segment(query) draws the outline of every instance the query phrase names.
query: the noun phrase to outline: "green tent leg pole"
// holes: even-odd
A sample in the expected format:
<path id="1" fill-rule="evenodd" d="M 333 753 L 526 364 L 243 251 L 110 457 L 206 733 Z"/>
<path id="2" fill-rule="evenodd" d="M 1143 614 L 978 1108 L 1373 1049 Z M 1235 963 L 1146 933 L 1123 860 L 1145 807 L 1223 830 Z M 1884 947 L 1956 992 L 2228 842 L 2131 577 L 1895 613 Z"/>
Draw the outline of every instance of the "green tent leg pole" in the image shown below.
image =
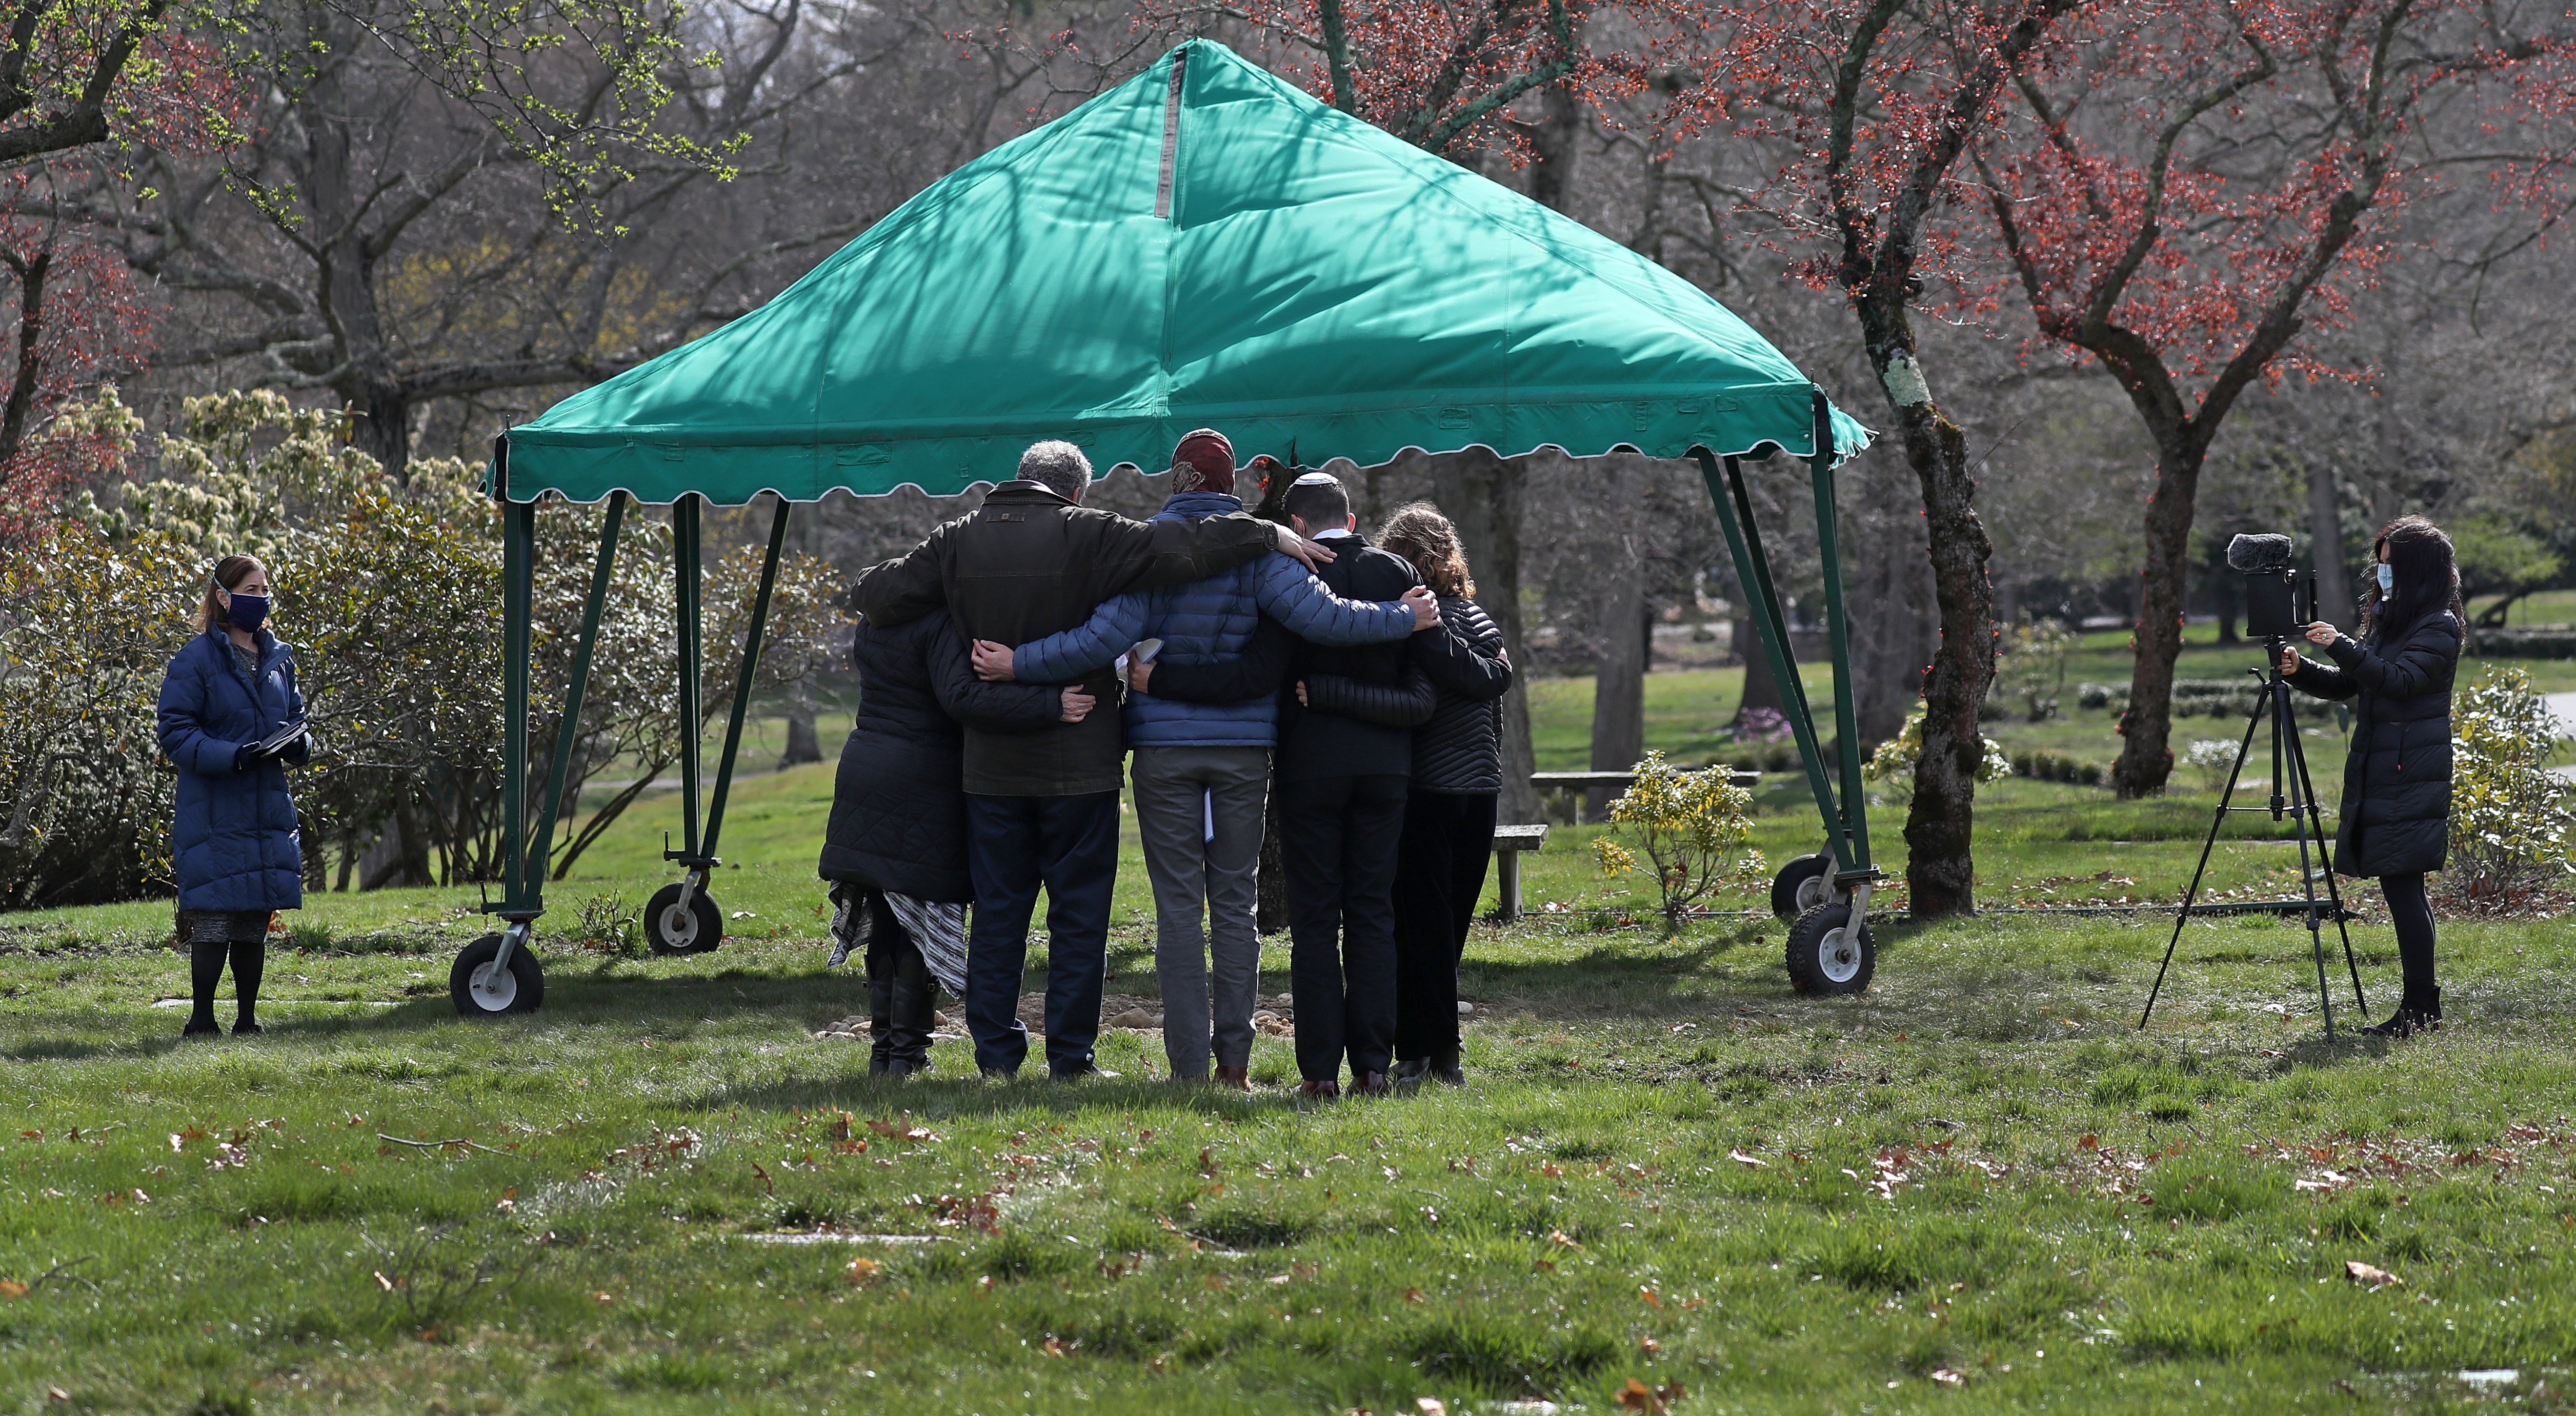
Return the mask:
<path id="1" fill-rule="evenodd" d="M 587 596 L 565 704 L 554 746 L 548 784 L 532 849 L 535 857 L 527 867 L 525 895 L 530 908 L 541 907 L 544 880 L 549 870 L 553 836 L 566 788 L 590 670 L 612 572 L 618 537 L 629 495 L 621 489 L 610 494 L 593 579 Z"/>
<path id="2" fill-rule="evenodd" d="M 1850 658 L 1848 623 L 1839 564 L 1837 508 L 1833 473 L 1834 452 L 1828 405 L 1821 390 L 1813 394 L 1816 456 L 1810 460 L 1834 687 L 1842 809 L 1839 832 L 1847 841 L 1843 870 L 1854 873 L 1872 871 L 1866 822 Z"/>
<path id="3" fill-rule="evenodd" d="M 695 865 L 700 863 L 701 683 L 701 510 L 703 499 L 695 494 L 684 494 L 674 502 L 672 511 L 683 804 L 683 848 L 676 852 L 666 849 L 665 858 Z"/>
<path id="4" fill-rule="evenodd" d="M 530 917 L 534 907 L 524 894 L 527 768 L 535 503 L 506 501 L 502 504 L 504 620 L 503 634 L 504 724 L 503 818 L 504 822 L 504 900 L 497 913 L 515 923 Z"/>
<path id="5" fill-rule="evenodd" d="M 1691 452 L 1700 463 L 1750 609 L 1757 635 L 1770 661 L 1806 773 L 1840 871 L 1850 867 L 1838 809 L 1814 729 L 1811 710 L 1798 674 L 1767 558 L 1743 483 L 1740 465 L 1734 457 L 1724 459 L 1723 479 L 1717 457 L 1697 446 Z"/>
<path id="6" fill-rule="evenodd" d="M 703 851 L 710 862 L 715 856 L 729 789 L 748 709 L 792 504 L 781 496 L 775 512 L 738 674 L 728 724 L 704 830 Z"/>

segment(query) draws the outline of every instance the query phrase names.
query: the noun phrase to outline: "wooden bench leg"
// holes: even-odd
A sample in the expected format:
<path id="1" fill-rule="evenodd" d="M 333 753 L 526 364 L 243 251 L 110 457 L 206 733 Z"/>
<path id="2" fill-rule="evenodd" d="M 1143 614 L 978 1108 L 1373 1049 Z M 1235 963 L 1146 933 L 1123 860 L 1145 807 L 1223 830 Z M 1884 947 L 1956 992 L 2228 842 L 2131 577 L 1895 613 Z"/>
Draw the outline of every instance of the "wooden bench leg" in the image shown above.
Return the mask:
<path id="1" fill-rule="evenodd" d="M 1522 900 L 1520 874 L 1521 850 L 1504 850 L 1496 852 L 1499 871 L 1499 897 L 1497 915 L 1500 920 L 1509 921 L 1516 919 L 1522 911 Z"/>

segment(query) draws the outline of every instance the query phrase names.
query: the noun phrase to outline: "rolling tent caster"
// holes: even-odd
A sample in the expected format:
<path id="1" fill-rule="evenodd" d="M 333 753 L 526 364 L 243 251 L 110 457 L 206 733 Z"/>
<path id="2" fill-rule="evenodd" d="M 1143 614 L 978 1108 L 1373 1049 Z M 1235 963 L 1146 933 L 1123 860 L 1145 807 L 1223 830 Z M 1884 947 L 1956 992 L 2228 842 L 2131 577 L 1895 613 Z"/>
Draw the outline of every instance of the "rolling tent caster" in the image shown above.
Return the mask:
<path id="1" fill-rule="evenodd" d="M 1809 910 L 1830 900 L 1834 892 L 1831 877 L 1836 867 L 1832 854 L 1820 852 L 1791 859 L 1776 873 L 1770 891 L 1770 903 L 1775 916 L 1783 920 L 1794 920 Z"/>
<path id="2" fill-rule="evenodd" d="M 682 881 L 665 887 L 650 898 L 643 921 L 649 947 L 657 954 L 675 955 L 711 952 L 718 947 L 723 936 L 724 914 L 698 881 Z"/>
<path id="3" fill-rule="evenodd" d="M 462 949 L 451 968 L 451 998 L 460 1016 L 478 1019 L 537 1012 L 543 1004 L 544 984 L 541 966 L 530 946 L 532 933 L 525 924 L 512 926 L 506 934 L 485 935 Z"/>
<path id="4" fill-rule="evenodd" d="M 1820 904 L 1801 913 L 1789 928 L 1785 963 L 1794 989 L 1804 996 L 1854 995 L 1866 991 L 1876 968 L 1874 942 L 1864 917 L 1848 902 Z"/>

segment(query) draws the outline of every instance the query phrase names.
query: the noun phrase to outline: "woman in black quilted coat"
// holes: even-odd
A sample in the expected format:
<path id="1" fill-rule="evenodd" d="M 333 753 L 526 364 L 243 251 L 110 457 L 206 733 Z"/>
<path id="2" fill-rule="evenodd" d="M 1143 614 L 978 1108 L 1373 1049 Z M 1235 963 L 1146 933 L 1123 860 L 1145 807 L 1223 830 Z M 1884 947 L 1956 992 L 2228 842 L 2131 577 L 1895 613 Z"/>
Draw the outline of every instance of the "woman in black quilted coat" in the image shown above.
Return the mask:
<path id="1" fill-rule="evenodd" d="M 974 898 L 967 860 L 961 721 L 992 732 L 1034 731 L 1057 721 L 1079 722 L 1095 701 L 1079 689 L 983 682 L 973 673 L 966 643 L 943 610 L 888 629 L 862 620 L 855 628 L 852 658 L 861 679 L 861 703 L 841 757 L 819 874 L 833 882 L 835 965 L 864 937 L 872 1023 L 871 1073 L 902 1076 L 927 1069 L 937 983 L 962 996 L 965 905 Z"/>
<path id="2" fill-rule="evenodd" d="M 1380 530 L 1378 546 L 1410 562 L 1439 600 L 1441 624 L 1412 638 L 1404 685 L 1378 692 L 1384 704 L 1364 702 L 1368 686 L 1321 678 L 1299 686 L 1313 701 L 1365 718 L 1414 724 L 1411 777 L 1393 890 L 1397 975 L 1396 1086 L 1418 1086 L 1426 1079 L 1463 1087 L 1457 1007 L 1457 968 L 1490 861 L 1502 775 L 1500 702 L 1514 675 L 1499 629 L 1475 601 L 1467 563 L 1453 524 L 1429 502 L 1400 508 Z M 1408 692 L 1426 677 L 1434 697 L 1428 722 L 1406 711 Z"/>
<path id="3" fill-rule="evenodd" d="M 2356 717 L 2350 740 L 2333 864 L 2339 874 L 2378 877 L 2397 935 L 2404 979 L 2403 999 L 2391 1020 L 2365 1030 L 2396 1038 L 2439 1028 L 2442 1014 L 2434 962 L 2434 926 L 2424 875 L 2446 866 L 2452 765 L 2450 697 L 2466 624 L 2452 543 L 2432 522 L 2409 515 L 2391 522 L 2378 537 L 2376 580 L 2363 599 L 2363 634 L 2356 640 L 2322 622 L 2307 627 L 2306 637 L 2333 658 L 2332 666 L 2305 660 L 2294 650 L 2285 650 L 2281 667 L 2290 685 L 2319 698 L 2355 701 Z"/>

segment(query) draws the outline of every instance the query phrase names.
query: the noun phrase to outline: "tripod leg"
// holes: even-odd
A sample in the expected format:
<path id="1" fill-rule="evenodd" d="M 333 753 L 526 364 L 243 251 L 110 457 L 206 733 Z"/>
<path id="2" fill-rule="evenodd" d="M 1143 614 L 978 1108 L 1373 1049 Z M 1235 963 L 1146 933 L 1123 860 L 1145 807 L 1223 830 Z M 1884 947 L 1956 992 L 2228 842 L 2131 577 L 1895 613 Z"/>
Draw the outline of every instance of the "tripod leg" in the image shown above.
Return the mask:
<path id="1" fill-rule="evenodd" d="M 2166 977 L 2190 908 L 2195 899 L 2218 834 L 2228 812 L 2232 796 L 2248 756 L 2255 731 L 2264 716 L 2259 708 L 2249 719 L 2238 753 L 2214 815 L 2212 825 L 2182 903 L 2178 908 L 2175 927 L 2138 1026 L 2141 1031 L 2145 1028 Z"/>
<path id="2" fill-rule="evenodd" d="M 2276 782 L 2274 800 L 2276 813 L 2283 799 L 2282 789 L 2285 785 L 2299 851 L 2308 923 L 2327 1040 L 2331 1042 L 2334 1034 L 2331 997 L 2322 947 L 2321 920 L 2317 906 L 2315 876 L 2309 853 L 2310 816 L 2303 795 L 2303 774 L 2286 782 Z M 2290 738 L 2290 752 L 2299 755 L 2298 730 L 2289 700 L 2290 688 L 2275 672 L 2265 695 L 2268 710 L 2274 716 L 2275 774 L 2285 774 L 2279 746 L 2285 730 Z M 2319 856 L 2325 854 L 2320 841 Z"/>
<path id="3" fill-rule="evenodd" d="M 2330 857 L 2324 861 L 2326 885 L 2354 990 L 2356 1008 L 2366 1016 L 2368 1009 L 2358 971 L 2357 958 L 2350 940 L 2347 915 L 2341 900 L 2339 886 Z M 2327 837 L 2322 825 L 2321 808 L 2314 791 L 2302 742 L 2295 735 L 2292 739 L 2298 782 L 2306 800 L 2307 810 L 2320 846 L 2320 856 L 2327 855 Z"/>

